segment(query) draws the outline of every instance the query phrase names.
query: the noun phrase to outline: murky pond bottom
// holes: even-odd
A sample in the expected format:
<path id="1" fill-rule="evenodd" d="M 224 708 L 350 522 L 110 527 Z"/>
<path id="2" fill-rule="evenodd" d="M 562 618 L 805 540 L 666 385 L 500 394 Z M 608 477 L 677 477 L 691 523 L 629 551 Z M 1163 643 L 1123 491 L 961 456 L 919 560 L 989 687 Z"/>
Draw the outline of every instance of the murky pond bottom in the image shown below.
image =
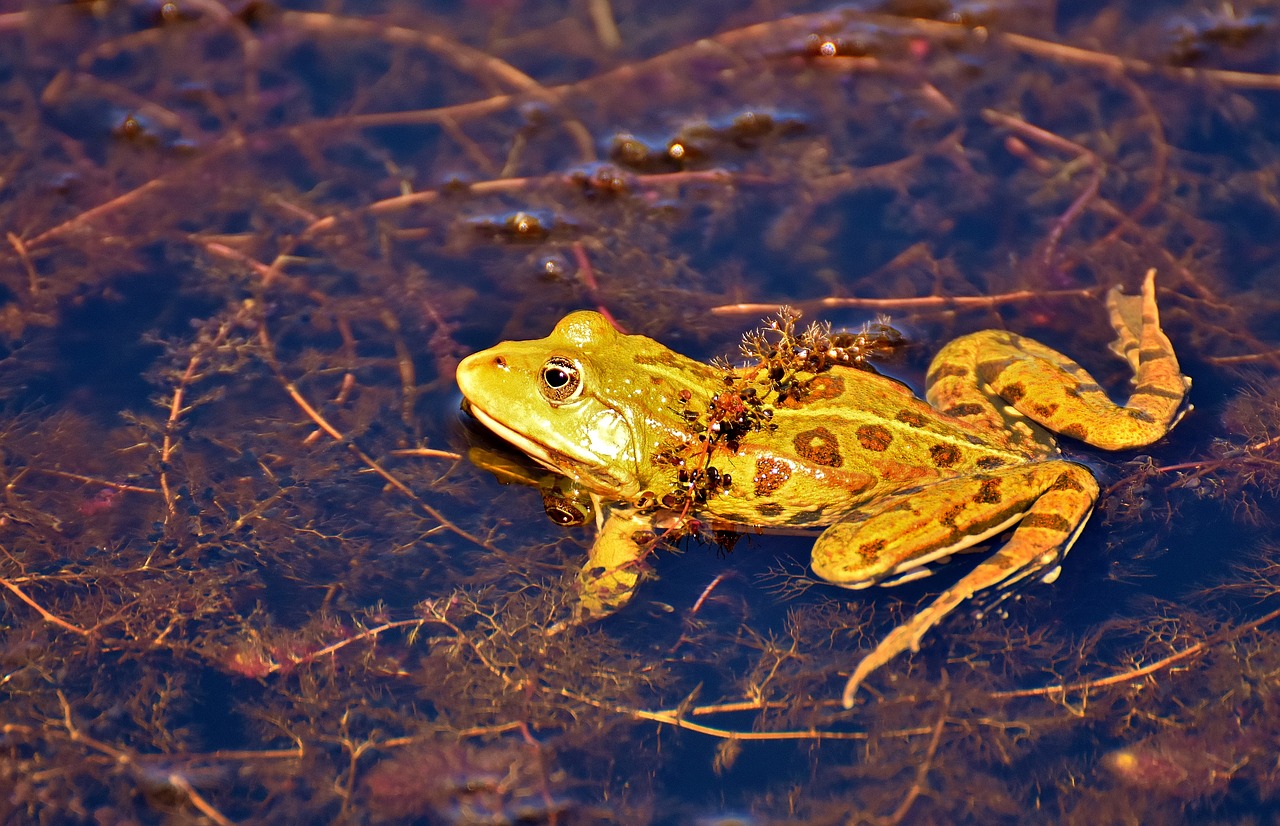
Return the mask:
<path id="1" fill-rule="evenodd" d="M 1276 815 L 1276 504 L 1280 449 L 1277 146 L 1280 129 L 1280 25 L 1268 4 L 861 4 L 722 2 L 680 10 L 607 0 L 561 4 L 508 1 L 431 4 L 95 3 L 0 9 L 0 404 L 0 595 L 0 690 L 4 703 L 0 814 L 8 822 L 857 823 L 1236 821 Z M 530 469 L 461 412 L 454 371 L 462 357 L 503 340 L 544 337 L 565 313 L 586 307 L 699 360 L 738 355 L 740 337 L 785 305 L 849 331 L 886 314 L 907 343 L 876 368 L 922 391 L 927 363 L 945 342 L 981 329 L 1010 329 L 1072 355 L 1117 399 L 1130 393 L 1128 367 L 1108 351 L 1107 290 L 1133 291 L 1155 267 L 1162 321 L 1193 384 L 1190 411 L 1168 437 L 1145 449 L 1106 454 L 1064 438 L 1065 456 L 1094 470 L 1103 495 L 1055 583 L 1028 582 L 1003 601 L 979 597 L 870 676 L 847 712 L 839 692 L 862 654 L 986 556 L 967 555 L 899 588 L 845 591 L 815 581 L 806 564 L 814 536 L 703 533 L 650 554 L 635 598 L 608 618 L 569 626 L 594 525 L 556 525 L 542 493 L 486 468 Z"/>

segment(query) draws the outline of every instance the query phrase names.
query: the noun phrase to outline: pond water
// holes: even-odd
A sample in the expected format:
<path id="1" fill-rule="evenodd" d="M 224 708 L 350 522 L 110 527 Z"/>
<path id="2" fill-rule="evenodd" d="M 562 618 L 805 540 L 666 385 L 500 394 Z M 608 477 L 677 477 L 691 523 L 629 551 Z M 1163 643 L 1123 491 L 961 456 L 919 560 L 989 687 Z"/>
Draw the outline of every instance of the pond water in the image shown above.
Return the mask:
<path id="1" fill-rule="evenodd" d="M 656 4 L 628 0 L 291 3 L 107 1 L 0 6 L 0 475 L 1 818 L 6 822 L 683 823 L 1233 822 L 1277 817 L 1280 588 L 1275 492 L 1280 489 L 1280 13 L 1269 3 L 880 2 L 836 6 L 775 0 Z M 839 697 L 852 668 L 880 639 L 981 562 L 987 547 L 895 589 L 843 590 L 816 581 L 806 568 L 814 535 L 664 536 L 630 602 L 605 618 L 570 625 L 595 527 L 555 525 L 537 488 L 512 482 L 532 466 L 464 415 L 454 373 L 462 357 L 501 341 L 544 337 L 566 312 L 590 308 L 698 360 L 737 355 L 741 336 L 785 305 L 850 332 L 885 315 L 906 341 L 876 367 L 922 393 L 929 358 L 950 339 L 986 328 L 1023 333 L 1077 358 L 1116 399 L 1130 393 L 1128 367 L 1109 352 L 1108 289 L 1134 293 L 1154 267 L 1162 322 L 1193 385 L 1188 415 L 1153 446 L 1110 453 L 1065 438 L 1065 455 L 1095 471 L 1103 496 L 1057 578 L 963 604 L 908 651 L 871 673 L 848 711 Z"/>

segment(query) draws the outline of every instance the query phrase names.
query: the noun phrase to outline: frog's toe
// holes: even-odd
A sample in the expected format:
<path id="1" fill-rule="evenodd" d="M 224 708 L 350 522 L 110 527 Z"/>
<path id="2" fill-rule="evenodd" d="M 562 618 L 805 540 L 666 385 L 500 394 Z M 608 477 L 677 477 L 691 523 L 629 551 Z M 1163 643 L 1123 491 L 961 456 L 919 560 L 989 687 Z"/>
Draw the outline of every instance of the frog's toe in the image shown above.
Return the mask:
<path id="1" fill-rule="evenodd" d="M 596 566 L 584 568 L 578 575 L 578 599 L 574 609 L 575 618 L 580 623 L 611 615 L 629 603 L 636 591 L 641 577 L 641 567 L 638 561 L 616 568 L 607 568 Z"/>
<path id="2" fill-rule="evenodd" d="M 845 685 L 842 695 L 842 704 L 845 709 L 852 709 L 857 692 L 864 680 L 873 672 L 900 654 L 910 650 L 917 650 L 925 628 L 915 628 L 908 624 L 896 628 L 888 635 L 868 654 L 858 663 Z"/>

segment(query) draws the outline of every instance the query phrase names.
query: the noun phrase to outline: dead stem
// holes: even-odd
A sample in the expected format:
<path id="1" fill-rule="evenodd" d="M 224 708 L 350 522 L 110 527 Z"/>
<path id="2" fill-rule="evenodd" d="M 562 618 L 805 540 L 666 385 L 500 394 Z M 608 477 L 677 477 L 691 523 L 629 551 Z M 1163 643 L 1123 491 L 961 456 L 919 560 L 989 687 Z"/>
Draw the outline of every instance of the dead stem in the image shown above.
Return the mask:
<path id="1" fill-rule="evenodd" d="M 405 496 L 447 530 L 487 550 L 501 554 L 500 550 L 487 541 L 476 536 L 458 526 L 433 507 L 424 501 L 401 480 L 382 467 L 380 463 L 348 439 L 332 425 L 306 400 L 292 383 L 281 377 L 283 389 L 311 420 L 333 440 L 343 444 L 369 468 L 400 493 Z"/>
<path id="2" fill-rule="evenodd" d="M 53 614 L 44 608 L 14 583 L 5 578 L 0 578 L 0 585 L 7 589 L 29 606 L 38 612 L 44 620 L 66 630 L 81 636 L 88 636 L 92 633 Z"/>
<path id="3" fill-rule="evenodd" d="M 446 197 L 446 193 L 438 188 L 389 197 L 339 215 L 330 215 L 316 219 L 303 231 L 303 238 L 310 238 L 335 229 L 343 219 L 350 220 L 362 215 L 388 215 L 401 212 L 411 207 L 432 204 Z M 638 188 L 654 188 L 662 186 L 678 186 L 693 183 L 710 183 L 730 186 L 735 185 L 770 183 L 767 179 L 757 176 L 732 173 L 724 170 L 712 169 L 653 174 L 626 175 L 627 185 Z M 556 173 L 545 176 L 491 179 L 467 184 L 467 191 L 473 195 L 482 195 L 528 191 L 540 186 L 561 186 L 576 190 L 582 189 L 582 183 L 571 175 Z"/>
<path id="4" fill-rule="evenodd" d="M 40 246 L 48 242 L 92 223 L 99 218 L 125 207 L 135 204 L 150 195 L 160 192 L 174 179 L 190 174 L 190 168 L 180 167 L 173 171 L 156 177 L 134 188 L 96 206 L 86 210 L 40 233 L 25 242 L 28 249 Z M 237 133 L 231 133 L 214 147 L 208 150 L 201 156 L 200 161 L 207 163 L 230 151 L 243 147 L 243 138 Z"/>
<path id="5" fill-rule="evenodd" d="M 380 635 L 388 631 L 400 628 L 413 627 L 415 631 L 431 620 L 423 619 L 389 621 L 378 626 L 366 629 L 352 636 L 333 643 L 297 659 L 293 659 L 285 663 L 274 663 L 265 670 L 266 673 L 275 673 L 285 668 L 290 668 L 311 663 L 333 654 L 349 645 L 366 640 L 375 639 Z"/>
<path id="6" fill-rule="evenodd" d="M 1280 617 L 1280 609 L 1276 609 L 1263 616 L 1239 626 L 1226 629 L 1188 647 L 1144 666 L 1105 677 L 1039 688 L 992 692 L 990 696 L 997 699 L 1009 699 L 1029 697 L 1053 697 L 1064 698 L 1070 692 L 1087 692 L 1091 690 L 1134 681 L 1167 668 L 1181 661 L 1205 651 L 1221 643 L 1233 640 Z"/>
<path id="7" fill-rule="evenodd" d="M 655 722 L 727 740 L 748 741 L 842 740 L 866 740 L 873 736 L 865 732 L 847 732 L 825 731 L 816 729 L 766 732 L 734 730 L 703 725 L 689 721 L 677 712 L 669 711 L 649 711 L 613 704 L 608 704 L 566 689 L 560 689 L 563 696 L 606 710 L 621 714 L 640 720 Z M 896 733 L 929 733 L 930 727 L 917 730 L 906 730 Z"/>
<path id="8" fill-rule="evenodd" d="M 1280 361 L 1280 347 L 1263 351 L 1230 356 L 1202 356 L 1203 360 L 1216 365 L 1243 364 L 1257 362 L 1270 362 L 1274 363 Z"/>
<path id="9" fill-rule="evenodd" d="M 602 46 L 609 51 L 615 51 L 622 46 L 622 39 L 615 20 L 610 0 L 589 0 L 588 9 L 592 22 Z"/>
<path id="10" fill-rule="evenodd" d="M 458 643 L 471 650 L 487 670 L 502 681 L 504 685 L 513 690 L 520 690 L 526 686 L 526 682 L 522 681 L 518 684 L 508 675 L 507 670 L 500 667 L 486 654 L 480 649 L 480 644 L 469 636 L 455 623 L 447 618 L 446 609 L 442 609 L 433 601 L 426 604 L 426 608 L 431 614 L 429 621 L 440 623 L 453 632 Z"/>
<path id="11" fill-rule="evenodd" d="M 454 460 L 461 460 L 464 456 L 455 452 L 422 447 L 423 448 L 412 448 L 398 449 L 390 451 L 388 455 L 422 458 L 440 458 Z"/>
<path id="12" fill-rule="evenodd" d="M 1151 132 L 1152 156 L 1151 182 L 1141 202 L 1124 216 L 1106 235 L 1090 244 L 1089 250 L 1097 250 L 1120 238 L 1127 231 L 1133 231 L 1136 236 L 1141 237 L 1140 221 L 1161 202 L 1170 154 L 1170 149 L 1165 136 L 1164 127 L 1148 93 L 1135 81 L 1126 76 L 1119 79 L 1121 84 L 1135 101 L 1142 111 Z"/>
<path id="13" fill-rule="evenodd" d="M 279 15 L 285 24 L 318 34 L 347 36 L 357 34 L 381 38 L 390 43 L 426 49 L 445 58 L 457 68 L 471 74 L 486 75 L 557 109 L 565 116 L 564 128 L 576 145 L 582 162 L 590 162 L 596 159 L 594 139 L 583 123 L 569 114 L 560 96 L 520 70 L 503 60 L 435 33 L 316 12 L 287 11 Z"/>
<path id="14" fill-rule="evenodd" d="M 597 309 L 609 322 L 614 328 L 623 333 L 628 333 L 627 329 L 620 324 L 604 303 L 594 269 L 583 245 L 580 241 L 576 241 L 571 244 L 571 250 L 578 268 L 578 274 L 587 290 L 589 298 L 596 304 Z"/>
<path id="15" fill-rule="evenodd" d="M 1049 42 L 1037 38 L 956 24 L 847 10 L 779 19 L 718 34 L 710 41 L 723 47 L 742 48 L 749 42 L 774 43 L 785 41 L 788 32 L 799 36 L 819 30 L 836 30 L 850 20 L 860 20 L 886 27 L 888 31 L 902 29 L 942 42 L 993 39 L 1024 53 L 1116 72 L 1130 72 L 1140 75 L 1158 72 L 1181 81 L 1198 82 L 1206 79 L 1241 88 L 1280 89 L 1280 75 L 1201 69 L 1157 67 L 1146 62 Z M 501 60 L 434 34 L 325 14 L 289 11 L 280 16 L 304 29 L 326 33 L 358 31 L 396 41 L 398 37 L 451 58 L 464 71 L 484 71 L 520 90 L 545 97 L 559 108 L 561 101 L 598 85 L 619 81 L 639 73 L 661 67 L 687 55 L 691 49 L 706 49 L 705 42 L 682 46 L 652 58 L 614 69 L 584 80 L 548 88 Z M 261 139 L 296 137 L 316 129 L 359 128 L 401 124 L 459 122 L 506 110 L 520 102 L 520 95 L 506 94 L 427 110 L 342 116 L 304 125 L 292 125 L 256 134 Z M 33 248 L 157 191 L 168 181 L 164 174 L 36 235 L 26 243 Z M 594 158 L 594 143 L 578 120 L 566 123 L 584 157 Z M 234 132 L 200 157 L 200 163 L 244 145 L 244 135 Z M 156 38 L 163 31 L 155 28 L 135 35 Z"/>
<path id="16" fill-rule="evenodd" d="M 234 822 L 223 815 L 196 790 L 186 778 L 177 773 L 169 773 L 166 778 L 167 782 L 175 788 L 183 792 L 191 804 L 195 808 L 218 826 L 234 826 Z"/>
<path id="17" fill-rule="evenodd" d="M 28 288 L 30 295 L 35 296 L 39 291 L 39 280 L 38 273 L 31 259 L 26 245 L 21 238 L 12 232 L 7 232 L 7 239 L 21 260 L 28 276 Z"/>
<path id="18" fill-rule="evenodd" d="M 26 470 L 32 473 L 40 474 L 82 482 L 120 491 L 150 494 L 159 494 L 163 492 L 158 489 L 116 482 L 76 473 L 32 466 L 28 466 Z"/>
<path id="19" fill-rule="evenodd" d="M 258 328 L 260 341 L 267 355 L 267 359 L 286 393 L 314 424 L 333 440 L 346 446 L 361 462 L 438 523 L 443 528 L 489 551 L 502 555 L 502 551 L 488 541 L 474 535 L 452 522 L 439 511 L 423 500 L 407 485 L 332 425 L 315 407 L 310 404 L 293 383 L 283 375 L 282 369 L 274 355 L 274 349 L 264 323 L 260 323 Z"/>
<path id="20" fill-rule="evenodd" d="M 195 379 L 204 356 L 220 347 L 225 341 L 231 330 L 240 323 L 242 316 L 250 308 L 245 304 L 237 313 L 236 317 L 223 322 L 209 342 L 198 341 L 185 370 L 173 392 L 168 418 L 165 423 L 163 439 L 160 453 L 159 472 L 161 490 L 168 510 L 166 522 L 177 515 L 177 502 L 168 480 L 170 461 L 177 446 L 175 435 L 179 420 L 184 411 L 183 402 L 186 390 Z"/>
<path id="21" fill-rule="evenodd" d="M 70 705 L 64 693 L 60 689 L 55 692 L 62 709 L 62 723 L 71 742 L 81 743 L 98 752 L 114 760 L 118 765 L 127 766 L 137 765 L 139 761 L 135 755 L 130 751 L 113 746 L 81 732 L 74 722 Z M 232 822 L 224 816 L 190 785 L 189 781 L 177 773 L 171 772 L 166 777 L 167 782 L 187 795 L 188 799 L 195 808 L 219 826 L 232 826 Z"/>
<path id="22" fill-rule="evenodd" d="M 1024 53 L 1068 63 L 1098 68 L 1115 74 L 1158 75 L 1191 83 L 1198 83 L 1209 80 L 1234 88 L 1266 90 L 1280 90 L 1280 75 L 1226 70 L 1162 66 L 1145 61 L 1053 42 L 1010 32 L 991 33 L 994 40 Z"/>
<path id="23" fill-rule="evenodd" d="M 415 411 L 418 382 L 412 354 L 402 334 L 398 318 L 387 308 L 380 313 L 380 319 L 392 338 L 396 354 L 398 370 L 401 386 L 401 421 L 408 427 L 413 428 L 415 424 Z"/>
<path id="24" fill-rule="evenodd" d="M 907 297 L 894 299 L 876 298 L 830 297 L 808 301 L 790 301 L 788 305 L 807 312 L 834 309 L 847 309 L 932 311 L 958 309 L 992 309 L 1007 304 L 1040 299 L 1049 300 L 1068 298 L 1094 298 L 1101 294 L 1102 287 L 1040 291 L 1032 290 L 1019 290 L 991 296 L 939 296 Z M 758 315 L 776 312 L 777 303 L 739 303 L 711 307 L 709 312 L 719 315 Z"/>
<path id="25" fill-rule="evenodd" d="M 1028 138 L 1054 147 L 1061 151 L 1069 153 L 1082 160 L 1090 167 L 1092 173 L 1085 187 L 1068 208 L 1054 223 L 1048 235 L 1042 261 L 1047 275 L 1055 269 L 1056 252 L 1062 236 L 1099 192 L 1104 169 L 1101 159 L 1092 151 L 1080 144 L 1033 125 L 1019 118 L 990 109 L 985 109 L 980 113 L 989 122 L 997 124 Z"/>
<path id="26" fill-rule="evenodd" d="M 931 737 L 923 759 L 919 763 L 913 783 L 897 808 L 887 817 L 878 821 L 887 826 L 895 826 L 903 822 L 915 802 L 926 788 L 927 777 L 932 767 L 940 741 L 942 732 L 946 724 L 951 703 L 951 693 L 945 690 L 946 672 L 942 675 L 943 689 L 943 696 L 937 720 L 934 724 Z"/>

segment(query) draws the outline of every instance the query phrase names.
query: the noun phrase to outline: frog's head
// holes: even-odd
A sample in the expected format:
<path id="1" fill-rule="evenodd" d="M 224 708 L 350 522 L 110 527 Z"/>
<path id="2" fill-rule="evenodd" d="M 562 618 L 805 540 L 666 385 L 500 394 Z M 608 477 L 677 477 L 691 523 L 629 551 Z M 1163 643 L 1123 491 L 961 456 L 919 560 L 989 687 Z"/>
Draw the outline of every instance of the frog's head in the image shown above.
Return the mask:
<path id="1" fill-rule="evenodd" d="M 650 477 L 648 456 L 673 417 L 670 395 L 662 389 L 672 385 L 659 376 L 684 359 L 646 337 L 620 334 L 601 314 L 582 310 L 566 316 L 546 339 L 505 342 L 465 358 L 457 367 L 457 381 L 471 413 L 485 426 L 542 464 L 581 483 L 596 494 L 634 500 Z"/>

